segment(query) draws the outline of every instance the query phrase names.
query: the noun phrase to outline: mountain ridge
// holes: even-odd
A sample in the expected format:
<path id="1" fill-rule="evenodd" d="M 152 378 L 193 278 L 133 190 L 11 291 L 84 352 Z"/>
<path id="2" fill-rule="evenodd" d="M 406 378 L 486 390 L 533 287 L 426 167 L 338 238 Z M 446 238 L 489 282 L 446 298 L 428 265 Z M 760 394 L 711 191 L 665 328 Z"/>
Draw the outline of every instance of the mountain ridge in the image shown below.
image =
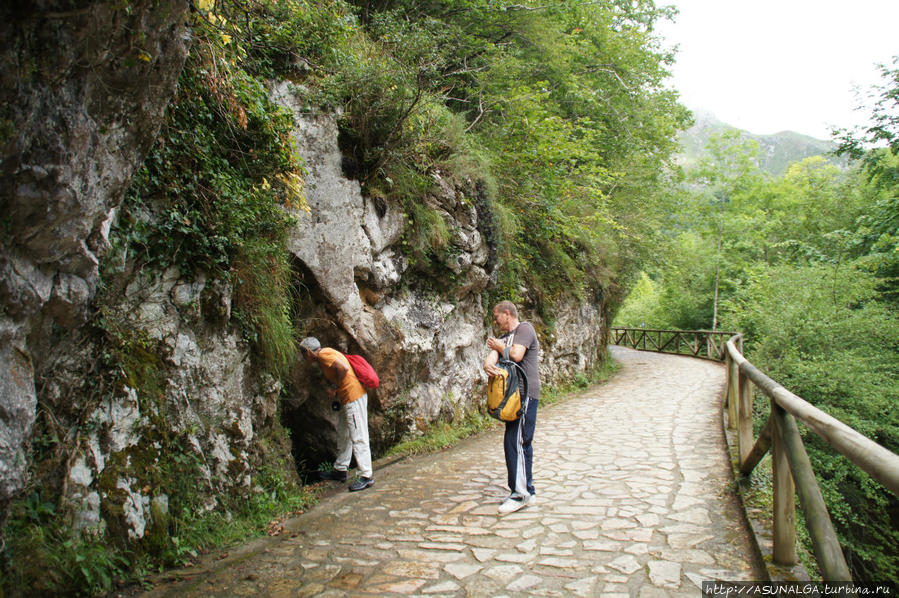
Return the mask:
<path id="1" fill-rule="evenodd" d="M 688 168 L 698 163 L 705 154 L 706 145 L 712 136 L 728 130 L 737 130 L 742 138 L 753 140 L 759 144 L 760 150 L 758 157 L 759 167 L 764 171 L 776 176 L 782 175 L 790 164 L 812 156 L 823 155 L 827 161 L 840 166 L 845 166 L 845 160 L 831 154 L 838 145 L 834 142 L 815 138 L 798 132 L 786 130 L 771 134 L 755 134 L 723 122 L 708 110 L 690 108 L 694 117 L 694 124 L 688 129 L 679 133 L 678 137 L 682 150 L 679 156 L 679 164 Z"/>

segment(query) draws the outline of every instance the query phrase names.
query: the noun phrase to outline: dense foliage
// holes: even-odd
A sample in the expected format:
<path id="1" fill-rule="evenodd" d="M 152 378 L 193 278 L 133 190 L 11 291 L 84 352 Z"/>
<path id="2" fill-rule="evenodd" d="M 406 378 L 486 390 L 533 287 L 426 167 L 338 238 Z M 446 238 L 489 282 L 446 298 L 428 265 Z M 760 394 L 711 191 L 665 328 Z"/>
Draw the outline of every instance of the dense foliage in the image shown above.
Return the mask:
<path id="1" fill-rule="evenodd" d="M 899 70 L 883 69 L 888 83 L 877 90 L 873 126 L 857 132 L 843 132 L 842 150 L 857 159 L 852 168 L 844 171 L 818 157 L 792 164 L 781 177 L 766 177 L 757 166 L 754 143 L 741 142 L 737 134 L 726 134 L 712 140 L 704 163 L 689 172 L 686 185 L 672 192 L 680 209 L 669 225 L 665 258 L 640 276 L 616 320 L 617 325 L 738 330 L 745 334 L 747 358 L 787 388 L 892 451 L 899 452 L 899 417 L 894 406 L 899 389 L 899 320 L 897 316 L 897 242 L 899 238 L 899 118 Z M 899 500 L 808 430 L 803 430 L 804 440 L 855 579 L 899 581 Z M 768 414 L 763 401 L 757 412 L 759 428 Z"/>
<path id="2" fill-rule="evenodd" d="M 874 195 L 875 201 L 869 212 L 859 221 L 858 236 L 855 240 L 860 254 L 867 266 L 875 271 L 882 282 L 885 295 L 894 301 L 899 301 L 899 218 L 899 194 L 896 190 L 899 185 L 899 56 L 895 56 L 891 68 L 886 65 L 879 67 L 885 82 L 872 90 L 870 99 L 873 105 L 870 125 L 853 131 L 841 130 L 836 132 L 841 143 L 840 151 L 861 162 L 863 169 L 863 175 Z"/>
<path id="3" fill-rule="evenodd" d="M 431 186 L 433 173 L 482 180 L 502 231 L 494 240 L 501 249 L 500 284 L 494 294 L 526 302 L 551 317 L 551 299 L 565 293 L 607 293 L 616 273 L 633 265 L 646 246 L 660 208 L 661 174 L 675 147 L 674 134 L 688 116 L 662 84 L 671 56 L 660 50 L 651 30 L 654 22 L 667 14 L 649 2 L 586 3 L 570 0 L 547 6 L 472 0 L 460 2 L 358 2 L 360 21 L 368 37 L 358 45 L 369 55 L 341 56 L 338 74 L 324 85 L 334 100 L 341 100 L 345 115 L 342 125 L 344 151 L 352 157 L 367 193 L 400 201 L 422 226 L 410 234 L 409 250 L 429 267 L 445 242 L 439 224 L 428 218 L 419 197 Z"/>
<path id="4" fill-rule="evenodd" d="M 289 50 L 298 40 L 274 37 L 277 16 L 261 3 L 239 8 L 235 4 L 200 2 L 193 20 L 193 46 L 179 80 L 178 90 L 158 139 L 124 200 L 119 224 L 114 233 L 122 259 L 107 259 L 106 279 L 114 279 L 118 274 L 108 266 L 121 263 L 136 271 L 146 265 L 161 270 L 175 266 L 185 275 L 203 274 L 230 284 L 235 290 L 237 316 L 248 339 L 254 343 L 259 364 L 276 375 L 287 371 L 295 352 L 289 283 L 290 275 L 284 240 L 291 221 L 283 207 L 305 208 L 302 167 L 291 146 L 292 116 L 269 98 L 265 77 L 275 74 L 276 65 L 289 72 Z M 317 30 L 328 19 L 319 13 L 302 23 L 317 31 L 317 39 L 328 39 L 328 30 Z M 253 24 L 250 28 L 237 25 L 240 21 Z"/>

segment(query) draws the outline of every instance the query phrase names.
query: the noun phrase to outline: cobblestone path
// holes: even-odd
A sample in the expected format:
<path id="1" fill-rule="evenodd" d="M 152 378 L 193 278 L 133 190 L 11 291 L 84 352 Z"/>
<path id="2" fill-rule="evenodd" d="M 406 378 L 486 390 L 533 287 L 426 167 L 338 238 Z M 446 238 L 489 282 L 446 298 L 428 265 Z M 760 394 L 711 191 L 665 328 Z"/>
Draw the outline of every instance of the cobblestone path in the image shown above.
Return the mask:
<path id="1" fill-rule="evenodd" d="M 722 365 L 696 359 L 610 348 L 623 367 L 608 383 L 588 390 L 564 402 L 540 407 L 534 444 L 537 505 L 499 517 L 498 505 L 506 495 L 501 429 L 492 430 L 442 453 L 404 460 L 375 471 L 376 486 L 359 493 L 335 492 L 307 513 L 286 523 L 284 535 L 255 541 L 212 564 L 182 572 L 187 579 L 160 583 L 146 596 L 484 596 L 603 596 L 612 597 L 699 596 L 701 580 L 743 580 L 764 579 L 739 507 L 728 487 L 732 481 L 721 423 L 720 403 L 726 378 Z"/>

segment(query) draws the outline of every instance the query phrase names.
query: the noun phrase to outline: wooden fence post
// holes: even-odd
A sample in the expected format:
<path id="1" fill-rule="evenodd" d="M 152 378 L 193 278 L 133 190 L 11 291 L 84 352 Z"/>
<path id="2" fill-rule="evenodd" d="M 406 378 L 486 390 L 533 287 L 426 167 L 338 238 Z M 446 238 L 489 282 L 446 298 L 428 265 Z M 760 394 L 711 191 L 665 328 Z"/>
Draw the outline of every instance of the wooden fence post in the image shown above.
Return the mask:
<path id="1" fill-rule="evenodd" d="M 725 399 L 726 399 L 725 408 L 727 408 L 732 400 L 732 380 L 731 359 L 729 353 L 725 353 L 724 360 L 726 374 L 726 378 Z"/>
<path id="2" fill-rule="evenodd" d="M 782 409 L 772 400 L 772 417 L 774 421 L 774 428 L 772 436 L 773 501 L 773 558 L 776 563 L 791 566 L 797 563 L 795 520 L 795 488 L 783 440 L 783 431 L 777 416 L 778 409 L 782 414 Z"/>
<path id="3" fill-rule="evenodd" d="M 735 429 L 737 425 L 737 414 L 738 412 L 737 405 L 739 401 L 738 376 L 738 363 L 728 355 L 728 366 L 727 370 L 728 386 L 728 429 Z"/>
<path id="4" fill-rule="evenodd" d="M 782 438 L 790 464 L 793 479 L 805 517 L 805 522 L 823 579 L 829 581 L 853 581 L 830 517 L 822 494 L 815 478 L 815 474 L 804 445 L 794 417 L 785 411 L 778 412 L 777 424 L 782 432 Z"/>
<path id="5" fill-rule="evenodd" d="M 738 437 L 739 461 L 741 466 L 745 463 L 754 445 L 753 430 L 753 391 L 751 383 L 748 377 L 740 371 L 735 381 L 738 406 L 738 423 L 737 427 Z"/>

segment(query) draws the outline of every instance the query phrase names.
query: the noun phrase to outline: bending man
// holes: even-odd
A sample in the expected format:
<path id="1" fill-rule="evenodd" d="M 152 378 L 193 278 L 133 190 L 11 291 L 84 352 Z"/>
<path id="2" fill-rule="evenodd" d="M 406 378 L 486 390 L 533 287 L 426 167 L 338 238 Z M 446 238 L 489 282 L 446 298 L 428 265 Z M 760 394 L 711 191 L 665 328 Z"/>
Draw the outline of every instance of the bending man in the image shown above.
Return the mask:
<path id="1" fill-rule="evenodd" d="M 367 393 L 359 381 L 345 356 L 332 348 L 322 347 L 318 339 L 314 337 L 306 337 L 300 342 L 306 361 L 310 363 L 317 362 L 326 378 L 333 385 L 328 390 L 329 396 L 339 398 L 340 404 L 338 430 L 338 455 L 334 465 L 334 471 L 321 473 L 321 478 L 339 481 L 346 481 L 348 468 L 352 457 L 355 456 L 360 478 L 348 487 L 350 492 L 363 490 L 374 485 L 369 442 L 367 402 Z"/>

